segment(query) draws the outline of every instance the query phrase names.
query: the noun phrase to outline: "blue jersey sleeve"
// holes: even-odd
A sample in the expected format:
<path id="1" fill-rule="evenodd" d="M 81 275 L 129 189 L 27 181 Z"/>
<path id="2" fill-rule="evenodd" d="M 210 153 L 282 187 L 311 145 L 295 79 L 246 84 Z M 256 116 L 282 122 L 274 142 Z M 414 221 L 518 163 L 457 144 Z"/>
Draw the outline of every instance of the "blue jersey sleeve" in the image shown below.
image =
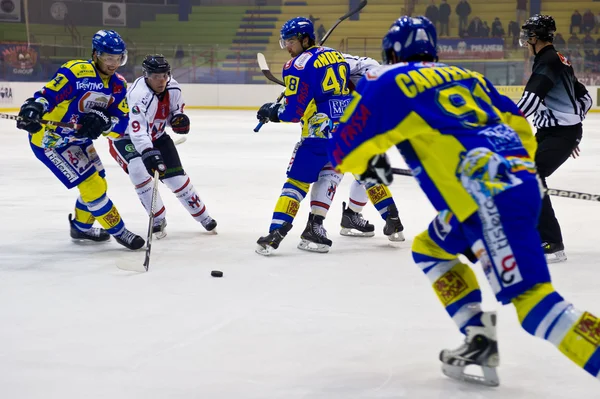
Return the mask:
<path id="1" fill-rule="evenodd" d="M 126 92 L 127 88 L 125 79 L 117 73 L 112 84 L 114 100 L 107 110 L 115 122 L 112 131 L 106 136 L 118 138 L 124 135 L 129 123 L 129 109 L 126 97 Z"/>
<path id="2" fill-rule="evenodd" d="M 36 100 L 41 99 L 45 100 L 47 109 L 46 112 L 51 112 L 58 104 L 75 98 L 76 94 L 76 78 L 72 71 L 65 64 L 60 67 L 51 80 L 39 91 L 33 95 Z"/>
<path id="3" fill-rule="evenodd" d="M 299 122 L 304 115 L 306 109 L 315 96 L 312 87 L 313 74 L 310 72 L 314 69 L 308 62 L 313 54 L 307 52 L 287 62 L 284 67 L 282 75 L 286 86 L 284 94 L 285 98 L 283 105 L 280 109 L 279 114 L 279 119 L 284 122 Z"/>

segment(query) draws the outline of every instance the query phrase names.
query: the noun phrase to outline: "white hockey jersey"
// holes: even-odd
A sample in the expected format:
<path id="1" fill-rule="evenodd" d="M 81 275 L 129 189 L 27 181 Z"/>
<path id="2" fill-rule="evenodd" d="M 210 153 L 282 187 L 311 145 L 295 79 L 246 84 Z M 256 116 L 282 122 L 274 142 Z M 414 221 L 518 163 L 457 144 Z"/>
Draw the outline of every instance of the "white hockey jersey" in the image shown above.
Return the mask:
<path id="1" fill-rule="evenodd" d="M 145 150 L 153 147 L 152 142 L 165 134 L 165 128 L 170 125 L 170 121 L 172 116 L 183 112 L 184 105 L 180 87 L 176 80 L 171 78 L 167 86 L 166 90 L 161 100 L 146 83 L 144 77 L 139 77 L 127 92 L 127 100 L 130 108 L 129 117 L 129 125 L 126 133 L 134 145 L 137 152 L 141 154 Z"/>
<path id="2" fill-rule="evenodd" d="M 375 60 L 371 58 L 367 57 L 361 57 L 355 56 L 348 54 L 343 54 L 346 61 L 350 67 L 350 78 L 355 87 L 358 83 L 358 81 L 370 70 L 381 65 Z"/>

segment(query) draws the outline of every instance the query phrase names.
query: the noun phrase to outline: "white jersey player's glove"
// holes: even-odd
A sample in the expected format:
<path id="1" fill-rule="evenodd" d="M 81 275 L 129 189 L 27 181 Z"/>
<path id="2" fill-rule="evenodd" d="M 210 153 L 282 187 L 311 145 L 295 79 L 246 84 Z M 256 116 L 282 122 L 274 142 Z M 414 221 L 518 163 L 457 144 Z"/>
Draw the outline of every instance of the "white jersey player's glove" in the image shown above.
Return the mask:
<path id="1" fill-rule="evenodd" d="M 365 172 L 361 174 L 359 180 L 367 184 L 379 184 L 390 185 L 393 181 L 393 175 L 391 166 L 388 158 L 386 154 L 379 154 L 370 159 L 368 166 Z"/>

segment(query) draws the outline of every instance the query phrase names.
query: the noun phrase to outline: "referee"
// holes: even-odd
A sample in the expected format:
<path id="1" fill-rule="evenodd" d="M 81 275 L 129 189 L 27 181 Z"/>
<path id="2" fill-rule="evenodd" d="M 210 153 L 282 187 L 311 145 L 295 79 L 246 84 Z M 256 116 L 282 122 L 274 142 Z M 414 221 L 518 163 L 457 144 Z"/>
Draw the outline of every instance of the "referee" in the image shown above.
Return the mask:
<path id="1" fill-rule="evenodd" d="M 535 57 L 531 76 L 526 85 L 523 95 L 518 104 L 520 109 L 526 117 L 534 115 L 534 124 L 537 129 L 536 136 L 538 146 L 535 158 L 536 165 L 543 184 L 547 188 L 546 178 L 561 166 L 571 155 L 575 158 L 579 151 L 578 145 L 582 137 L 582 122 L 592 105 L 592 100 L 584 85 L 578 82 L 570 62 L 552 46 L 556 26 L 553 17 L 546 15 L 534 15 L 523 23 L 520 41 L 521 46 L 528 48 L 530 54 Z M 562 236 L 560 226 L 553 210 L 550 197 L 544 196 L 538 227 L 545 255 L 549 263 L 566 261 Z"/>

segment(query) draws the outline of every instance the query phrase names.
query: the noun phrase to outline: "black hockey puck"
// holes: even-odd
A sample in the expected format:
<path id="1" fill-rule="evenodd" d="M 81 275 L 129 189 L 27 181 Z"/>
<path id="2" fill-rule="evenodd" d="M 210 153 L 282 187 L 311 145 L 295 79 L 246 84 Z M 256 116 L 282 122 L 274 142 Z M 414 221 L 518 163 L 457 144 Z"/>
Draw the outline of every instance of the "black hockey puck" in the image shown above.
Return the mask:
<path id="1" fill-rule="evenodd" d="M 211 276 L 214 277 L 221 277 L 223 276 L 223 272 L 218 270 L 215 270 L 211 271 Z"/>

